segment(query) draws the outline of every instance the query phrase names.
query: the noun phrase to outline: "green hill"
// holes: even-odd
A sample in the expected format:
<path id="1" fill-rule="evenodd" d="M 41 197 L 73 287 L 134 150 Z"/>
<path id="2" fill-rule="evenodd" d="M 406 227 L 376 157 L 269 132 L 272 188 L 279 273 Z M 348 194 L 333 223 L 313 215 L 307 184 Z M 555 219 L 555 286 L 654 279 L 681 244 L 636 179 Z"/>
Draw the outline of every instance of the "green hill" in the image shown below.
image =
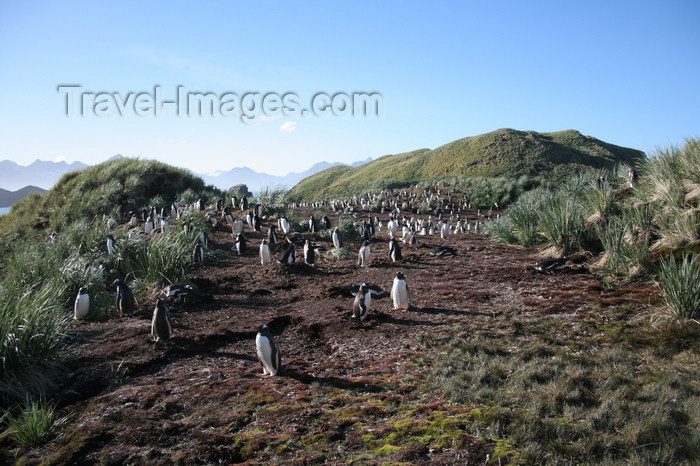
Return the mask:
<path id="1" fill-rule="evenodd" d="M 393 180 L 399 184 L 447 176 L 470 177 L 503 177 L 516 178 L 524 175 L 559 180 L 579 171 L 611 167 L 617 163 L 635 164 L 646 157 L 643 152 L 610 144 L 572 130 L 549 133 L 500 129 L 489 133 L 457 140 L 432 150 L 422 149 L 411 152 L 381 157 L 359 167 L 334 167 L 302 180 L 290 193 L 293 199 L 312 200 L 340 192 L 344 194 L 357 193 L 391 185 Z"/>
<path id="2" fill-rule="evenodd" d="M 43 193 L 32 193 L 15 204 L 11 212 L 7 215 L 0 217 L 0 231 L 6 231 L 18 228 L 23 229 L 29 225 L 57 230 L 78 220 L 92 220 L 103 216 L 119 218 L 131 210 L 137 211 L 145 207 L 161 207 L 174 201 L 193 202 L 195 194 L 205 198 L 224 195 L 214 188 L 205 186 L 204 181 L 186 170 L 174 167 L 152 160 L 139 160 L 127 158 L 118 158 L 74 172 L 67 173 L 49 190 Z"/>

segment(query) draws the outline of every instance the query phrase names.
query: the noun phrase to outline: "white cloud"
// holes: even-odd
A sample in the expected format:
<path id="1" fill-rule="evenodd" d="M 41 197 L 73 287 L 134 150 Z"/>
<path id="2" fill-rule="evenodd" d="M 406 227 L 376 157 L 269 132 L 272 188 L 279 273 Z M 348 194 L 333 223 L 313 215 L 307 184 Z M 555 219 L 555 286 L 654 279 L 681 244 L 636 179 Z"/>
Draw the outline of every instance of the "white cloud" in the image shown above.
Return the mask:
<path id="1" fill-rule="evenodd" d="M 289 122 L 285 122 L 280 128 L 280 131 L 290 133 L 297 129 L 299 123 L 291 121 L 287 121 Z"/>
<path id="2" fill-rule="evenodd" d="M 61 162 L 66 161 L 66 157 L 64 156 L 57 156 L 59 157 L 55 157 L 54 162 Z"/>

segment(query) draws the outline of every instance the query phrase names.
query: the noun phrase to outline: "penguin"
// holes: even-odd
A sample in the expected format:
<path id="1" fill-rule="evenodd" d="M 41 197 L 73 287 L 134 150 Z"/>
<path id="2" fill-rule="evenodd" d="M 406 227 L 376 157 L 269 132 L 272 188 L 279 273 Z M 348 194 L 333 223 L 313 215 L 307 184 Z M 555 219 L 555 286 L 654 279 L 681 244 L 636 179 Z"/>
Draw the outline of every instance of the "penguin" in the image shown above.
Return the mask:
<path id="1" fill-rule="evenodd" d="M 404 312 L 408 310 L 410 306 L 409 301 L 410 297 L 409 290 L 406 280 L 406 278 L 402 271 L 398 271 L 394 279 L 391 291 L 391 295 L 393 306 L 393 310 L 403 310 Z"/>
<path id="2" fill-rule="evenodd" d="M 172 322 L 165 298 L 159 298 L 156 303 L 156 306 L 153 313 L 151 328 L 151 334 L 156 343 L 169 339 L 173 333 Z"/>
<path id="3" fill-rule="evenodd" d="M 86 318 L 89 312 L 90 308 L 90 299 L 86 287 L 81 287 L 76 297 L 74 308 L 74 320 L 82 320 Z"/>
<path id="4" fill-rule="evenodd" d="M 313 266 L 315 263 L 315 250 L 309 239 L 306 239 L 304 245 L 303 249 L 304 253 L 304 262 L 308 265 Z"/>
<path id="5" fill-rule="evenodd" d="M 342 246 L 342 233 L 338 227 L 337 227 L 333 230 L 332 237 L 332 241 L 335 248 L 341 248 Z"/>
<path id="6" fill-rule="evenodd" d="M 291 264 L 295 262 L 296 255 L 295 248 L 294 244 L 290 244 L 288 248 L 284 253 L 282 258 L 279 262 L 283 264 Z"/>
<path id="7" fill-rule="evenodd" d="M 262 221 L 259 215 L 255 214 L 254 214 L 252 219 L 253 223 L 253 229 L 258 232 L 262 231 L 261 230 L 262 225 Z"/>
<path id="8" fill-rule="evenodd" d="M 316 220 L 314 216 L 312 215 L 309 220 L 309 231 L 312 233 L 317 233 L 318 231 L 317 221 Z"/>
<path id="9" fill-rule="evenodd" d="M 239 218 L 235 218 L 232 223 L 232 231 L 234 235 L 237 235 L 244 232 L 244 227 L 243 220 Z"/>
<path id="10" fill-rule="evenodd" d="M 130 227 L 136 227 L 138 223 L 138 218 L 133 212 L 130 218 L 130 222 L 129 223 Z"/>
<path id="11" fill-rule="evenodd" d="M 444 222 L 446 223 L 443 223 L 440 229 L 440 233 L 441 239 L 445 239 L 450 233 L 450 226 L 448 222 Z"/>
<path id="12" fill-rule="evenodd" d="M 441 257 L 446 256 L 453 256 L 457 255 L 457 253 L 456 248 L 447 246 L 441 246 L 434 252 L 429 253 L 432 255 Z"/>
<path id="13" fill-rule="evenodd" d="M 204 250 L 201 242 L 198 242 L 194 247 L 192 254 L 192 258 L 194 263 L 197 265 L 203 265 L 204 257 Z"/>
<path id="14" fill-rule="evenodd" d="M 256 204 L 253 209 L 254 213 L 254 215 L 259 217 L 262 216 L 262 205 L 260 204 Z"/>
<path id="15" fill-rule="evenodd" d="M 390 294 L 377 285 L 373 283 L 366 282 L 362 285 L 366 285 L 368 290 L 371 295 L 377 299 L 382 298 L 389 297 Z M 350 286 L 352 296 L 357 296 L 361 285 L 352 284 Z"/>
<path id="16" fill-rule="evenodd" d="M 252 211 L 249 211 L 246 215 L 246 223 L 248 224 L 249 228 L 254 229 L 254 217 Z"/>
<path id="17" fill-rule="evenodd" d="M 275 245 L 278 241 L 277 228 L 275 225 L 270 225 L 268 232 L 267 239 L 269 244 Z"/>
<path id="18" fill-rule="evenodd" d="M 366 283 L 363 283 L 359 288 L 353 304 L 353 318 L 359 322 L 363 322 L 366 318 L 368 314 L 371 303 L 371 293 Z"/>
<path id="19" fill-rule="evenodd" d="M 246 251 L 246 243 L 249 242 L 244 236 L 242 232 L 241 234 L 238 234 L 236 240 L 232 249 L 236 250 L 239 256 L 244 255 Z"/>
<path id="20" fill-rule="evenodd" d="M 107 251 L 110 256 L 114 254 L 114 246 L 115 242 L 114 238 L 112 234 L 108 234 L 107 236 L 106 243 Z"/>
<path id="21" fill-rule="evenodd" d="M 281 229 L 284 234 L 289 234 L 290 230 L 291 232 L 291 227 L 289 222 L 287 218 L 283 216 L 281 217 L 280 217 L 278 221 L 279 225 L 278 224 L 280 231 Z"/>
<path id="22" fill-rule="evenodd" d="M 116 307 L 122 315 L 126 315 L 130 317 L 133 317 L 136 304 L 136 301 L 132 291 L 121 279 L 116 279 L 112 284 L 112 286 L 117 288 Z"/>
<path id="23" fill-rule="evenodd" d="M 208 235 L 206 231 L 200 230 L 199 236 L 199 240 L 203 248 L 204 249 L 208 249 Z"/>
<path id="24" fill-rule="evenodd" d="M 370 249 L 370 241 L 365 240 L 360 249 L 358 255 L 358 265 L 361 267 L 366 267 L 369 265 Z"/>
<path id="25" fill-rule="evenodd" d="M 150 235 L 154 229 L 155 228 L 153 218 L 149 215 L 146 220 L 144 230 L 147 235 Z"/>
<path id="26" fill-rule="evenodd" d="M 281 368 L 281 358 L 279 350 L 273 338 L 267 325 L 262 325 L 257 328 L 258 332 L 256 338 L 256 352 L 263 369 L 263 376 L 276 376 Z"/>
<path id="27" fill-rule="evenodd" d="M 170 227 L 171 229 L 170 223 L 167 218 L 163 218 L 162 221 L 161 228 L 163 233 L 166 233 L 170 231 Z"/>
<path id="28" fill-rule="evenodd" d="M 172 299 L 176 298 L 183 299 L 190 293 L 194 291 L 193 287 L 190 285 L 174 284 L 170 284 L 163 289 L 163 293 L 166 299 Z"/>
<path id="29" fill-rule="evenodd" d="M 324 215 L 322 222 L 323 229 L 327 230 L 331 228 L 331 222 L 328 216 Z"/>
<path id="30" fill-rule="evenodd" d="M 269 245 L 267 239 L 263 239 L 260 245 L 259 252 L 260 257 L 261 265 L 265 265 L 271 263 L 271 258 Z"/>
<path id="31" fill-rule="evenodd" d="M 401 249 L 399 243 L 396 239 L 392 237 L 389 243 L 389 253 L 390 257 L 393 262 L 401 261 L 402 259 Z"/>
<path id="32" fill-rule="evenodd" d="M 235 195 L 231 197 L 232 206 L 234 209 L 238 209 L 239 204 L 239 200 L 238 199 Z"/>
<path id="33" fill-rule="evenodd" d="M 388 222 L 387 227 L 389 234 L 389 236 L 393 238 L 396 234 L 398 230 L 398 224 L 396 220 L 392 219 Z"/>
<path id="34" fill-rule="evenodd" d="M 568 256 L 563 256 L 560 258 L 556 258 L 543 260 L 536 263 L 533 267 L 536 271 L 543 272 L 553 271 L 557 270 L 561 270 L 566 267 L 566 264 L 568 260 Z"/>
<path id="35" fill-rule="evenodd" d="M 248 200 L 246 196 L 243 196 L 241 200 L 241 210 L 248 210 Z"/>

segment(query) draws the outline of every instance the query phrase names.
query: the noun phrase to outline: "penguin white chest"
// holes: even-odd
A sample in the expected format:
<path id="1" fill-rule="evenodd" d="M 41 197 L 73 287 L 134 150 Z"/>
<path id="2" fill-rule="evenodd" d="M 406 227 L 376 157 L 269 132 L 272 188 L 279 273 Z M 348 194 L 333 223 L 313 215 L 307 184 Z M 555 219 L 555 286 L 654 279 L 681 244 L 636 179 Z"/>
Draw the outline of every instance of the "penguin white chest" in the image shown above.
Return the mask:
<path id="1" fill-rule="evenodd" d="M 392 286 L 391 295 L 394 309 L 402 309 L 407 310 L 409 306 L 409 302 L 408 291 L 406 281 L 401 279 L 395 278 Z"/>
<path id="2" fill-rule="evenodd" d="M 275 376 L 279 368 L 277 361 L 277 350 L 273 342 L 268 337 L 258 334 L 256 338 L 256 350 L 258 358 L 263 368 L 263 374 L 268 375 Z"/>
<path id="3" fill-rule="evenodd" d="M 89 313 L 90 299 L 88 294 L 79 294 L 76 299 L 74 309 L 74 320 L 80 320 L 85 319 L 88 313 Z"/>

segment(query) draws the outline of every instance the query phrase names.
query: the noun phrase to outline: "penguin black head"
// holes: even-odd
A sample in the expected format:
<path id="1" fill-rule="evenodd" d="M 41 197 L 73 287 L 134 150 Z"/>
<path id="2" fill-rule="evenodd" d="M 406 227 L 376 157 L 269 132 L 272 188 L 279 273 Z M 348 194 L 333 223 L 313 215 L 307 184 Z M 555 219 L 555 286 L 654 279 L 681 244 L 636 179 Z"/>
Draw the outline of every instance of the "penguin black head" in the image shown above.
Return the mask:
<path id="1" fill-rule="evenodd" d="M 406 277 L 405 276 L 403 272 L 400 271 L 396 273 L 396 278 L 400 279 L 401 280 L 405 280 Z"/>

